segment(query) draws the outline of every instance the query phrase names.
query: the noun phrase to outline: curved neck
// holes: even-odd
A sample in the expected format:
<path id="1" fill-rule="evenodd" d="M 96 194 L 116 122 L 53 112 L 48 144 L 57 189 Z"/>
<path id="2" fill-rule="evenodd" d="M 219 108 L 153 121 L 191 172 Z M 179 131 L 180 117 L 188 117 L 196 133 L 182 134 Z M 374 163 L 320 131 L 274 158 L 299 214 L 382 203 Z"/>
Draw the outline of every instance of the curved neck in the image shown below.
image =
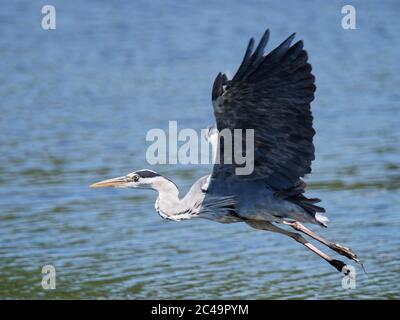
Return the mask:
<path id="1" fill-rule="evenodd" d="M 162 176 L 159 176 L 154 182 L 150 184 L 151 188 L 158 192 L 158 198 L 160 199 L 167 200 L 178 200 L 179 202 L 179 190 L 177 186 L 170 180 Z"/>
<path id="2" fill-rule="evenodd" d="M 155 204 L 156 209 L 163 218 L 177 221 L 180 220 L 191 219 L 199 214 L 199 196 L 196 196 L 199 190 L 198 182 L 194 184 L 186 195 L 186 196 L 181 199 L 179 197 L 179 190 L 173 182 L 165 177 L 159 176 L 150 187 L 158 192 L 158 197 Z"/>
<path id="3" fill-rule="evenodd" d="M 182 209 L 182 202 L 179 198 L 179 190 L 175 184 L 170 180 L 162 176 L 157 176 L 149 185 L 150 188 L 158 192 L 158 197 L 155 204 L 155 208 L 162 217 L 167 219 L 174 216 L 178 212 Z"/>

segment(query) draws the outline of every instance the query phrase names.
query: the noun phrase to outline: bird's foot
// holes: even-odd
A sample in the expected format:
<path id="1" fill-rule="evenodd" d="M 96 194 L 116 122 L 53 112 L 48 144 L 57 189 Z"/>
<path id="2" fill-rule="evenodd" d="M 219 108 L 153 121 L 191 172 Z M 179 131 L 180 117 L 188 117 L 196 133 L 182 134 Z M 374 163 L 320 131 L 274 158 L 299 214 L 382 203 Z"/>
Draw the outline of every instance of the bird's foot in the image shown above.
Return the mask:
<path id="1" fill-rule="evenodd" d="M 362 265 L 361 261 L 360 261 L 355 253 L 349 248 L 339 244 L 333 244 L 333 248 L 331 248 L 340 254 L 356 262 L 361 265 Z"/>
<path id="2" fill-rule="evenodd" d="M 353 276 L 352 272 L 351 274 L 351 269 L 343 262 L 342 261 L 333 259 L 330 263 L 333 266 L 340 272 L 347 276 L 349 276 L 351 279 Z"/>

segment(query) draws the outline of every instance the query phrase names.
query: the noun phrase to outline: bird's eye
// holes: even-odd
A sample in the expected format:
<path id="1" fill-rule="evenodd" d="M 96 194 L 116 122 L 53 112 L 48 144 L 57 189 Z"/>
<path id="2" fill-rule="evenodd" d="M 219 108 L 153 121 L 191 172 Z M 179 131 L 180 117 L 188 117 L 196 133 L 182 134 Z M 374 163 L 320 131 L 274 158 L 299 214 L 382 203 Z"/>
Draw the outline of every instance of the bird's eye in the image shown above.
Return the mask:
<path id="1" fill-rule="evenodd" d="M 137 175 L 135 175 L 131 177 L 131 181 L 132 179 L 135 183 L 136 182 L 139 180 L 139 176 Z"/>

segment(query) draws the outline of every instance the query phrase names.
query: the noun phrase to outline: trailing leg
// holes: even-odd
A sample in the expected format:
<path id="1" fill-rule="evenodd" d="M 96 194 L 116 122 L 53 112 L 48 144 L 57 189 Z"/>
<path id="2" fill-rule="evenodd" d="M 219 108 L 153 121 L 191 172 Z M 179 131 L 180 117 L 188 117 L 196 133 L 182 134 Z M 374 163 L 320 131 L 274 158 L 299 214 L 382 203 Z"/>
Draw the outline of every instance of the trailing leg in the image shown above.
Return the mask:
<path id="1" fill-rule="evenodd" d="M 351 249 L 336 243 L 334 243 L 330 241 L 323 238 L 306 227 L 302 224 L 298 222 L 294 221 L 295 222 L 290 222 L 284 221 L 283 223 L 305 234 L 318 241 L 327 246 L 338 253 L 362 265 L 360 261 L 357 256 Z"/>
<path id="2" fill-rule="evenodd" d="M 300 243 L 313 252 L 325 260 L 334 267 L 340 272 L 345 273 L 343 274 L 348 275 L 350 271 L 346 264 L 342 261 L 333 259 L 329 256 L 310 243 L 303 237 L 299 234 L 282 229 L 276 226 L 269 222 L 256 220 L 246 220 L 245 222 L 254 228 L 261 230 L 269 231 L 279 233 L 290 237 L 296 241 Z"/>

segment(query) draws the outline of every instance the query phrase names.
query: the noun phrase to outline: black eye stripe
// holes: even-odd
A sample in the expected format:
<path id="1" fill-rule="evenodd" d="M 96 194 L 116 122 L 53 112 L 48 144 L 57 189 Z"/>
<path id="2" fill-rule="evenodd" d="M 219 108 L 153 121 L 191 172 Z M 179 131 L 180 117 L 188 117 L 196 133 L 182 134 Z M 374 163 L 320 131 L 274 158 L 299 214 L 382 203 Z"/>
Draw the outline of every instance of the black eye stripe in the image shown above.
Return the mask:
<path id="1" fill-rule="evenodd" d="M 141 170 L 141 171 L 134 172 L 142 178 L 150 178 L 160 176 L 160 175 L 154 172 L 145 170 Z"/>

